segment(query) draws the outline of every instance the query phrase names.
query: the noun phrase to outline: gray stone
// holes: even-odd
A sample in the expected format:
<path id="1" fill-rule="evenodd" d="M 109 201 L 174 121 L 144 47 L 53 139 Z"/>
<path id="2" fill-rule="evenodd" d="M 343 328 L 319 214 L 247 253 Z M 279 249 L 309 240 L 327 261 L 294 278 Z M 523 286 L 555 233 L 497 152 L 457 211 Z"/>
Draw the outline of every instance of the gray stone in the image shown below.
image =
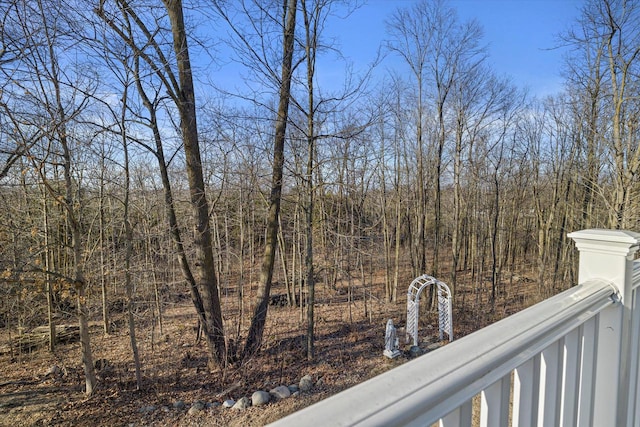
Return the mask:
<path id="1" fill-rule="evenodd" d="M 210 405 L 211 408 L 214 408 L 222 406 L 222 403 L 220 402 L 212 402 Z"/>
<path id="2" fill-rule="evenodd" d="M 155 411 L 156 409 L 156 407 L 152 405 L 148 405 L 150 406 L 145 406 L 139 409 L 139 412 L 142 413 L 150 413 Z"/>
<path id="3" fill-rule="evenodd" d="M 411 346 L 411 347 L 409 350 L 410 357 L 414 358 L 417 357 L 421 356 L 424 353 L 422 349 L 418 346 Z"/>
<path id="4" fill-rule="evenodd" d="M 230 408 L 234 406 L 236 402 L 236 401 L 232 399 L 228 399 L 224 401 L 222 405 L 223 406 L 226 408 Z"/>
<path id="5" fill-rule="evenodd" d="M 206 406 L 204 402 L 200 401 L 195 401 L 192 405 L 188 412 L 189 415 L 193 415 L 198 413 L 204 410 Z"/>
<path id="6" fill-rule="evenodd" d="M 279 386 L 271 390 L 270 389 L 270 394 L 279 400 L 288 398 L 291 394 L 291 392 L 287 386 Z"/>
<path id="7" fill-rule="evenodd" d="M 300 395 L 300 391 L 298 391 L 300 390 L 296 391 L 292 393 L 292 397 L 298 397 Z"/>
<path id="8" fill-rule="evenodd" d="M 268 403 L 270 401 L 271 395 L 265 391 L 260 390 L 254 392 L 251 397 L 252 406 L 261 406 Z"/>
<path id="9" fill-rule="evenodd" d="M 251 400 L 247 397 L 242 397 L 233 405 L 233 409 L 243 410 L 246 409 L 251 406 Z"/>
<path id="10" fill-rule="evenodd" d="M 45 374 L 45 376 L 51 376 L 56 377 L 61 375 L 62 374 L 62 370 L 56 365 L 54 365 L 50 367 Z"/>
<path id="11" fill-rule="evenodd" d="M 311 376 L 309 375 L 304 375 L 306 376 L 302 377 L 299 383 L 299 390 L 303 392 L 307 392 L 310 391 L 313 386 L 313 380 Z"/>
<path id="12" fill-rule="evenodd" d="M 299 391 L 299 388 L 297 384 L 292 384 L 288 386 L 289 391 L 293 394 L 294 393 Z"/>
<path id="13" fill-rule="evenodd" d="M 185 408 L 185 402 L 181 400 L 179 400 L 173 403 L 173 408 L 176 409 L 181 410 Z"/>

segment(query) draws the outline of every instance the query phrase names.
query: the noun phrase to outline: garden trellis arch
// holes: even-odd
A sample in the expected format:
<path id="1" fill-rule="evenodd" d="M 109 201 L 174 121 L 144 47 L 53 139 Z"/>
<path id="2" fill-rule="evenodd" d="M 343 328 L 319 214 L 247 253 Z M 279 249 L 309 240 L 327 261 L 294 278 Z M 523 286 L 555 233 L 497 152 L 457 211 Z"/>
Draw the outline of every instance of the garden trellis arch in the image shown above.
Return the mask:
<path id="1" fill-rule="evenodd" d="M 409 287 L 407 295 L 407 325 L 406 327 L 407 341 L 413 337 L 413 346 L 418 346 L 419 305 L 420 301 L 420 296 L 425 288 L 432 286 L 436 286 L 437 290 L 438 317 L 439 325 L 439 339 L 443 341 L 445 332 L 448 335 L 449 341 L 453 341 L 453 328 L 451 292 L 448 286 L 444 283 L 429 275 L 422 275 L 413 280 Z"/>

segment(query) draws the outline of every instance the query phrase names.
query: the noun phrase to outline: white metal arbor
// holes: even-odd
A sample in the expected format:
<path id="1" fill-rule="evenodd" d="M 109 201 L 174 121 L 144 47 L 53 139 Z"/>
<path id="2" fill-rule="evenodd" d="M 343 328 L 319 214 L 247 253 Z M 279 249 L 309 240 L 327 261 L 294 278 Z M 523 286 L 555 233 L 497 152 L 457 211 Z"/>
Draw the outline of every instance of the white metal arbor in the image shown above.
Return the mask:
<path id="1" fill-rule="evenodd" d="M 414 346 L 419 346 L 418 333 L 420 296 L 425 288 L 436 285 L 437 289 L 438 316 L 439 324 L 439 339 L 443 341 L 445 332 L 448 335 L 449 341 L 453 341 L 452 305 L 450 289 L 446 284 L 429 275 L 422 275 L 413 280 L 409 287 L 407 297 L 407 324 L 406 328 L 407 338 L 412 337 Z"/>

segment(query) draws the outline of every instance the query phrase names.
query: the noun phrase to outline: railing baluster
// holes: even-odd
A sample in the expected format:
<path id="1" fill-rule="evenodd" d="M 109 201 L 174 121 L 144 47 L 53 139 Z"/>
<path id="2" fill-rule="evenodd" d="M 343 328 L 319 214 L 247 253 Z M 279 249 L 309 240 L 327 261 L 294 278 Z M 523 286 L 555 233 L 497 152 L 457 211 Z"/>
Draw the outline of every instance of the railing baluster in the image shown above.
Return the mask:
<path id="1" fill-rule="evenodd" d="M 535 417 L 537 414 L 537 395 L 533 392 L 537 389 L 539 382 L 539 363 L 536 363 L 537 358 L 532 358 L 514 370 L 514 383 L 513 410 L 512 414 L 513 422 L 513 427 L 533 427 L 535 424 Z"/>
<path id="2" fill-rule="evenodd" d="M 559 423 L 557 416 L 558 412 L 559 370 L 560 360 L 559 343 L 555 342 L 542 351 L 540 362 L 540 385 L 539 390 L 538 423 L 539 426 L 555 426 Z"/>
<path id="3" fill-rule="evenodd" d="M 635 287 L 633 291 L 633 297 L 631 323 L 631 336 L 632 342 L 630 346 L 631 350 L 630 359 L 630 374 L 629 372 L 630 383 L 628 401 L 629 401 L 628 416 L 630 425 L 637 425 L 640 421 L 640 405 L 638 405 L 637 398 L 639 391 L 640 382 L 638 381 L 640 357 L 640 303 L 639 288 Z M 633 267 L 640 267 L 640 262 L 636 261 Z"/>
<path id="4" fill-rule="evenodd" d="M 472 425 L 472 402 L 473 401 L 469 400 L 456 409 L 445 416 L 439 421 L 439 427 L 468 427 Z"/>
<path id="5" fill-rule="evenodd" d="M 560 417 L 560 425 L 569 427 L 577 425 L 577 411 L 578 393 L 576 393 L 579 384 L 580 362 L 580 332 L 579 328 L 566 335 L 563 340 L 562 379 Z"/>
<path id="6" fill-rule="evenodd" d="M 508 425 L 509 411 L 509 402 L 511 375 L 509 374 L 494 383 L 481 392 L 481 400 L 480 423 L 480 427 L 503 426 Z"/>
<path id="7" fill-rule="evenodd" d="M 580 328 L 580 366 L 578 394 L 577 422 L 576 425 L 592 425 L 592 414 L 594 390 L 595 355 L 596 349 L 596 332 L 598 329 L 598 320 L 599 314 L 584 323 Z"/>

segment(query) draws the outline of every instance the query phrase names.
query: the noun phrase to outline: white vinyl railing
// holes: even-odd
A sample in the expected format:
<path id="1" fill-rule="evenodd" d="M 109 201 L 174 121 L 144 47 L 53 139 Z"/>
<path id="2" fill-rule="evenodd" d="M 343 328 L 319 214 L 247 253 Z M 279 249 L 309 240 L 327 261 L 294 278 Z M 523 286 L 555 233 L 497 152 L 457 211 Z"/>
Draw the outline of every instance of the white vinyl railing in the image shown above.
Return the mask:
<path id="1" fill-rule="evenodd" d="M 636 402 L 639 391 L 638 377 L 640 318 L 636 288 L 640 282 L 640 265 L 633 260 L 640 241 L 640 234 L 623 231 L 601 230 L 586 230 L 570 234 L 580 252 L 579 285 L 507 318 L 278 421 L 272 426 L 430 426 L 437 422 L 440 426 L 640 426 L 640 405 Z"/>

